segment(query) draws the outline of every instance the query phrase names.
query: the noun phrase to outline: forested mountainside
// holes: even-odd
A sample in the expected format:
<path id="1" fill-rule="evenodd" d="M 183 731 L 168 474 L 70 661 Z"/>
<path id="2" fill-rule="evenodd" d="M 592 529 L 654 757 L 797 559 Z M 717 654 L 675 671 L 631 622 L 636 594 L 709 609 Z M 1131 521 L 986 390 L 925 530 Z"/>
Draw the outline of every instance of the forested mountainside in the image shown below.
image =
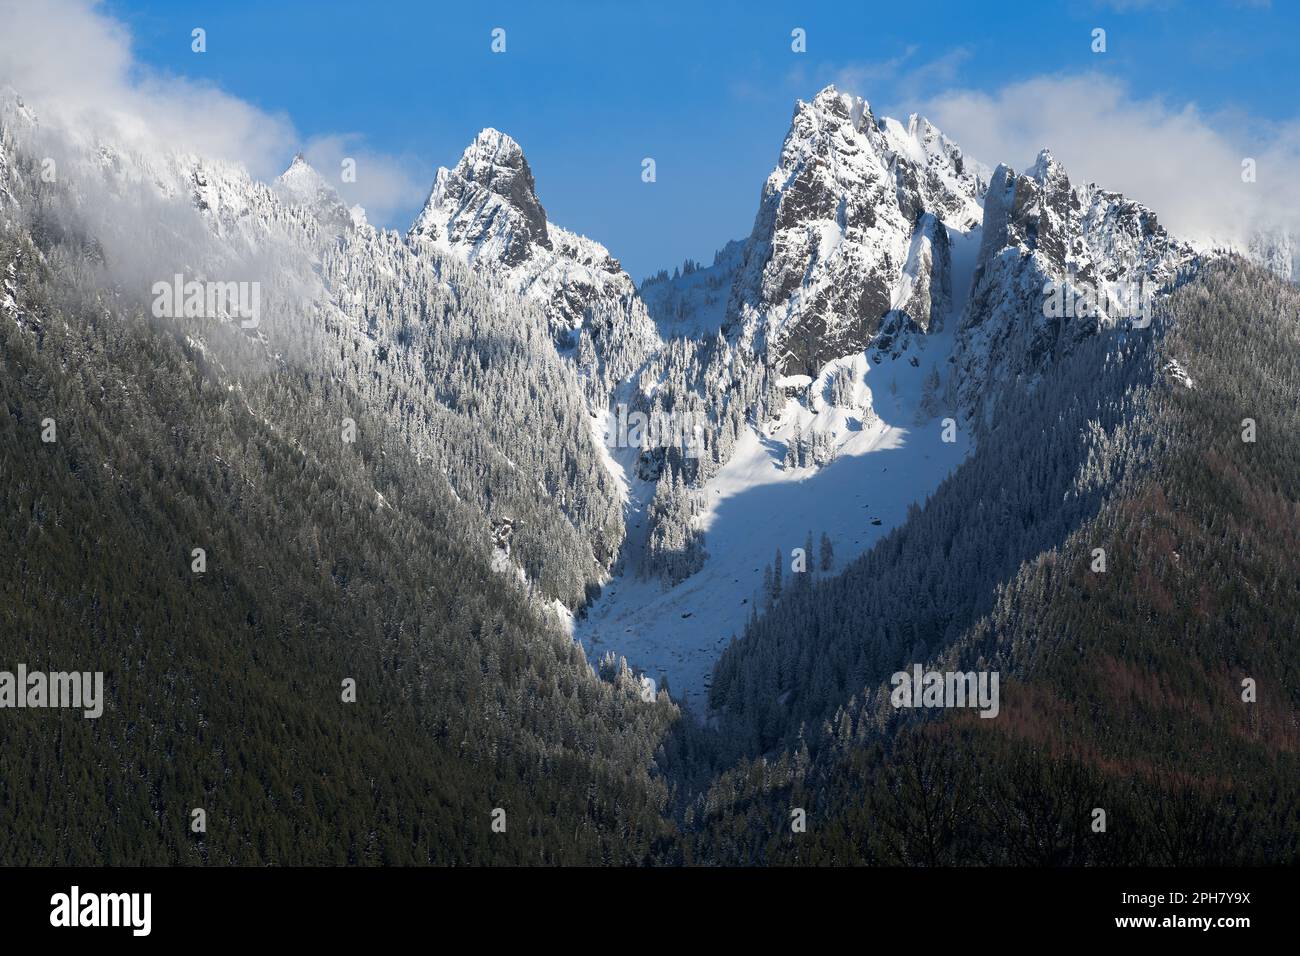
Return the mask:
<path id="1" fill-rule="evenodd" d="M 1263 864 L 1300 859 L 1300 461 L 1291 435 L 1300 424 L 1300 292 L 1260 268 L 1233 257 L 1212 263 L 1168 298 L 1151 339 L 1080 352 L 1034 401 L 1000 418 L 1013 430 L 992 433 L 976 454 L 904 529 L 833 582 L 789 590 L 719 663 L 719 701 L 741 716 L 756 748 L 776 739 L 781 746 L 722 775 L 695 807 L 696 858 L 776 862 L 914 864 Z M 887 705 L 886 672 L 915 663 L 1001 671 L 1001 710 L 996 720 L 946 710 L 931 719 L 903 719 Z M 896 592 L 907 593 L 900 564 L 918 581 L 914 604 L 882 602 L 871 573 L 895 574 Z M 982 552 L 954 515 L 1002 510 Z M 1018 465 L 1012 494 L 1003 495 L 981 459 L 990 455 Z M 1016 434 L 1037 436 L 1056 467 L 1026 466 Z M 1082 409 L 1097 422 L 1085 442 L 1051 430 Z M 1099 372 L 1127 397 L 1114 403 L 1084 384 L 1082 363 Z M 786 825 L 791 807 L 807 808 L 809 833 L 794 837 Z M 949 598 L 939 613 L 926 601 L 937 579 Z M 1105 832 L 1093 828 L 1097 808 L 1106 811 Z M 1105 549 L 1105 571 L 1095 571 L 1097 548 Z M 1016 569 L 990 570 L 1011 555 Z"/>
<path id="2" fill-rule="evenodd" d="M 406 435 L 409 448 L 432 471 L 444 474 L 456 494 L 475 505 L 484 540 L 510 528 L 508 566 L 525 570 L 529 584 L 547 597 L 577 608 L 611 565 L 623 537 L 621 492 L 604 464 L 578 369 L 550 345 L 547 314 L 534 302 L 508 295 L 452 257 L 429 250 L 417 257 L 399 238 L 368 226 L 360 209 L 348 214 L 330 186 L 300 158 L 270 187 L 252 180 L 241 167 L 182 154 L 155 154 L 47 129 L 12 95 L 4 105 L 4 214 L 46 232 L 80 231 L 91 246 L 91 265 L 73 262 L 70 275 L 79 283 L 106 285 L 125 309 L 151 310 L 149 290 L 158 277 L 260 281 L 265 318 L 216 358 L 225 377 L 259 378 L 286 361 L 302 365 L 354 392 L 362 401 L 347 414 L 355 420 L 364 410 Z M 63 173 L 57 183 L 41 181 L 40 153 L 54 154 Z M 206 347 L 207 327 L 188 330 L 198 350 Z"/>
<path id="3" fill-rule="evenodd" d="M 1047 153 L 1026 173 L 986 172 L 919 116 L 901 125 L 831 88 L 799 105 L 749 236 L 700 269 L 650 283 L 645 301 L 605 247 L 549 223 L 519 144 L 488 129 L 435 182 L 424 211 L 407 235 L 375 229 L 300 158 L 268 186 L 235 165 L 49 130 L 11 93 L 0 100 L 0 476 L 7 575 L 0 587 L 0 655 L 29 669 L 103 671 L 105 714 L 13 709 L 0 754 L 0 863 L 1075 863 L 1266 862 L 1295 857 L 1298 590 L 1295 420 L 1300 316 L 1295 289 L 1239 258 L 1207 259 L 1165 233 L 1148 209 L 1091 185 L 1075 186 Z M 805 501 L 825 495 L 820 477 L 869 463 L 874 498 L 878 450 L 902 450 L 896 513 L 875 537 L 823 527 L 821 562 L 792 574 L 786 549 L 742 557 L 770 571 L 757 602 L 727 573 L 728 627 L 702 634 L 719 659 L 706 700 L 670 696 L 607 647 L 594 669 L 576 638 L 583 614 L 614 592 L 674 596 L 702 579 L 720 501 L 732 501 L 732 522 L 781 525 L 789 516 L 734 505 L 775 475 Z M 890 674 L 912 665 L 1000 671 L 1000 717 L 907 717 L 889 704 Z M 1046 314 L 1043 285 L 1097 279 L 1116 286 L 1152 281 L 1162 295 L 1153 326 Z M 261 315 L 160 313 L 148 290 L 170 277 L 261 282 Z M 700 426 L 700 443 L 610 443 L 607 432 L 618 408 Z M 817 512 L 861 524 L 873 513 L 844 497 Z M 707 615 L 672 607 L 664 626 L 685 635 Z M 807 811 L 807 832 L 791 832 L 791 809 Z M 59 177 L 43 177 L 41 156 L 57 155 Z M 1094 808 L 1108 811 L 1106 833 L 1091 830 Z"/>
<path id="4" fill-rule="evenodd" d="M 6 572 L 0 604 L 0 656 L 30 669 L 103 671 L 107 703 L 96 721 L 68 711 L 8 710 L 0 763 L 0 858 L 5 864 L 643 862 L 672 831 L 662 814 L 667 786 L 652 773 L 652 751 L 677 710 L 665 697 L 646 703 L 640 682 L 624 668 L 600 681 L 548 607 L 494 566 L 493 541 L 475 504 L 422 451 L 420 430 L 400 428 L 401 401 L 363 396 L 379 344 L 336 330 L 340 361 L 324 371 L 312 360 L 266 355 L 265 340 L 228 322 L 153 317 L 112 284 L 99 243 L 53 212 L 55 199 L 24 195 L 22 189 L 55 191 L 8 151 L 0 272 L 5 278 L 0 317 L 0 479 Z M 513 345 L 484 335 L 455 353 L 460 366 L 437 376 L 444 390 L 510 361 Z M 444 424 L 469 410 L 450 404 L 424 427 L 451 448 L 471 432 Z M 458 335 L 456 297 L 431 293 L 427 302 Z M 493 312 L 463 283 L 460 294 L 488 329 Z M 481 436 L 460 461 L 491 467 Z M 510 839 L 496 838 L 491 813 L 505 808 Z M 194 809 L 207 813 L 205 834 L 190 831 Z M 274 337 L 278 316 L 268 307 L 261 328 Z M 502 418 L 533 414 L 520 397 Z M 564 407 L 535 399 L 554 423 Z M 553 538 L 545 544 L 561 569 L 563 552 Z"/>
<path id="5" fill-rule="evenodd" d="M 334 335 L 320 373 L 330 375 L 341 357 L 346 380 L 388 428 L 399 428 L 413 452 L 446 475 L 458 495 L 477 502 L 494 529 L 510 528 L 508 557 L 540 592 L 573 608 L 580 605 L 614 560 L 624 535 L 621 502 L 615 480 L 603 463 L 599 443 L 573 367 L 555 354 L 544 315 L 526 300 L 512 305 L 453 261 L 415 256 L 394 234 L 357 229 L 323 255 L 322 272 L 338 303 L 337 317 L 325 327 Z"/>
<path id="6" fill-rule="evenodd" d="M 840 575 L 817 581 L 810 575 L 792 575 L 777 600 L 768 596 L 764 613 L 721 655 L 710 701 L 759 751 L 794 739 L 801 727 L 838 723 L 845 708 L 875 715 L 877 701 L 862 694 L 907 663 L 923 662 L 953 642 L 995 604 L 998 587 L 1026 561 L 1053 547 L 1098 510 L 1105 497 L 1146 452 L 1149 438 L 1136 429 L 1153 363 L 1150 335 L 1125 337 L 1092 338 L 1074 359 L 1055 368 L 1051 382 L 1033 392 L 1008 391 L 993 427 L 981 436 L 973 455 L 947 478 L 923 508 L 915 508 L 908 521 Z M 928 426 L 937 433 L 943 426 L 937 420 Z"/>

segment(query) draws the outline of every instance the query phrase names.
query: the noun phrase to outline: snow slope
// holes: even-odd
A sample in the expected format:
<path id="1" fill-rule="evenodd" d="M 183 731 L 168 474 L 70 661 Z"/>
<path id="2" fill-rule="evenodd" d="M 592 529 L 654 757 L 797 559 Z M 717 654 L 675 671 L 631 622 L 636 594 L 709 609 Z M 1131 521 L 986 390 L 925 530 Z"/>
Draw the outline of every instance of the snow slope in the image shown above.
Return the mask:
<path id="1" fill-rule="evenodd" d="M 911 338 L 896 359 L 872 349 L 829 363 L 803 392 L 805 379 L 790 378 L 791 397 L 776 420 L 746 432 L 728 463 L 703 488 L 707 507 L 698 524 L 705 533 L 708 556 L 702 569 L 671 589 L 638 575 L 634 564 L 628 564 L 575 624 L 574 633 L 593 660 L 612 650 L 653 678 L 666 677 L 674 697 L 685 695 L 696 713 L 704 715 L 709 676 L 723 646 L 741 631 L 761 593 L 763 572 L 780 549 L 785 577 L 789 580 L 793 548 L 802 548 L 810 531 L 815 542 L 807 573 L 819 574 L 817 546 L 823 531 L 831 538 L 835 556 L 832 574 L 869 549 L 905 520 L 910 505 L 922 502 L 971 450 L 968 437 L 960 427 L 952 444 L 942 441 L 942 415 L 924 422 L 917 417 L 925 380 L 933 368 L 946 378 L 955 338 L 954 322 L 946 322 L 946 330 Z M 962 309 L 979 243 L 979 233 L 953 235 L 955 310 Z M 834 457 L 824 466 L 784 467 L 787 448 L 797 435 L 824 434 Z M 654 486 L 632 479 L 629 486 L 627 556 L 639 555 L 638 538 L 646 533 L 642 516 Z M 856 384 L 850 401 L 839 407 L 830 403 L 831 379 L 840 367 L 851 369 Z"/>

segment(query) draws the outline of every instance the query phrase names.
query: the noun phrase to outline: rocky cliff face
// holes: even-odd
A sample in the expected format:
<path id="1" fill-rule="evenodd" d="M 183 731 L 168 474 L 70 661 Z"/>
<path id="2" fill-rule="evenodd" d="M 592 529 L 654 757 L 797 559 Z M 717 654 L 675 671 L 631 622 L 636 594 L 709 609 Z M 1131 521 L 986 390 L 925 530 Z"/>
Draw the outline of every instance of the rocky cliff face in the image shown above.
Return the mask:
<path id="1" fill-rule="evenodd" d="M 1049 364 L 1085 338 L 1119 326 L 1144 327 L 1150 320 L 1150 298 L 1197 257 L 1190 245 L 1172 239 L 1147 207 L 1093 185 L 1073 187 L 1063 166 L 1045 149 L 1031 168 L 1020 175 L 1004 164 L 995 171 L 985 197 L 983 233 L 970 296 L 960 321 L 956 356 L 960 393 L 965 409 L 988 411 L 987 400 L 999 383 L 1015 380 L 1037 381 Z"/>
<path id="2" fill-rule="evenodd" d="M 566 348 L 577 343 L 577 332 L 598 312 L 627 311 L 635 295 L 635 284 L 604 246 L 550 223 L 536 193 L 534 177 L 521 148 L 510 136 L 493 129 L 483 129 L 452 170 L 440 168 L 426 205 L 407 236 L 414 249 L 430 246 L 448 253 L 509 288 L 544 305 L 558 344 Z M 653 337 L 653 328 L 643 311 L 633 320 L 644 326 L 640 331 Z"/>
<path id="3" fill-rule="evenodd" d="M 952 300 L 948 227 L 966 231 L 981 222 L 982 178 L 956 147 L 923 118 L 911 117 L 907 125 L 875 117 L 866 101 L 827 87 L 810 102 L 798 103 L 777 166 L 764 185 L 759 211 L 733 284 L 728 309 L 727 332 L 762 352 L 779 373 L 815 375 L 826 361 L 866 348 L 890 312 L 900 312 L 923 330 L 942 320 Z"/>

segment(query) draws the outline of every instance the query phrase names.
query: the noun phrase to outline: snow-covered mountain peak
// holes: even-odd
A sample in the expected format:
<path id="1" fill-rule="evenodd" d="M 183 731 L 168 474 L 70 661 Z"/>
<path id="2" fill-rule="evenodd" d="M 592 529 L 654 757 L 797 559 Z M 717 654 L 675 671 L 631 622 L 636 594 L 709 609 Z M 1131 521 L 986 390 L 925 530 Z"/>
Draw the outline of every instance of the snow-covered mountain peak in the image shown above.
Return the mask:
<path id="1" fill-rule="evenodd" d="M 524 262 L 536 248 L 552 249 L 546 214 L 537 196 L 533 174 L 521 147 L 512 137 L 492 128 L 485 128 L 465 150 L 454 169 L 440 168 L 426 205 L 410 232 L 413 237 L 430 241 L 462 254 L 471 264 L 480 258 L 512 268 Z"/>
<path id="2" fill-rule="evenodd" d="M 273 183 L 274 189 L 285 201 L 304 207 L 310 211 L 329 232 L 340 234 L 349 226 L 357 224 L 358 219 L 342 200 L 338 193 L 316 169 L 310 165 L 303 154 L 299 151 L 294 157 L 290 165 Z"/>
<path id="3" fill-rule="evenodd" d="M 295 189 L 325 187 L 325 182 L 318 172 L 308 163 L 303 152 L 296 152 L 290 164 L 278 178 L 279 182 L 289 189 Z"/>
<path id="4" fill-rule="evenodd" d="M 533 173 L 519 144 L 507 134 L 488 127 L 467 147 L 454 169 L 440 168 L 425 207 L 407 235 L 413 249 L 431 248 L 454 257 L 514 292 L 543 303 L 558 344 L 565 348 L 576 344 L 578 332 L 593 314 L 611 309 L 627 320 L 629 336 L 649 342 L 657 338 L 651 321 L 637 300 L 633 281 L 603 245 L 550 223 L 537 194 Z"/>
<path id="5" fill-rule="evenodd" d="M 964 232 L 981 222 L 982 178 L 954 145 L 924 118 L 911 116 L 906 126 L 892 119 L 877 119 L 866 99 L 827 86 L 810 101 L 798 101 L 776 168 L 766 181 L 758 213 L 732 288 L 726 329 L 740 341 L 765 352 L 768 362 L 784 375 L 817 375 L 825 362 L 862 350 L 872 341 L 887 314 L 897 310 L 922 331 L 942 321 L 952 302 L 948 227 Z"/>
<path id="6" fill-rule="evenodd" d="M 800 100 L 796 102 L 792 126 L 796 121 L 801 113 L 811 115 L 824 125 L 831 126 L 847 123 L 852 130 L 861 130 L 863 126 L 874 121 L 869 103 L 863 98 L 853 94 L 840 91 L 831 83 L 817 93 L 812 100 L 807 102 Z"/>
<path id="7" fill-rule="evenodd" d="M 1035 161 L 1026 171 L 1026 175 L 1045 185 L 1050 181 L 1055 182 L 1068 178 L 1062 165 L 1053 155 L 1049 148 L 1042 148 L 1038 154 Z"/>
<path id="8" fill-rule="evenodd" d="M 1044 149 L 1031 167 L 1022 174 L 1003 164 L 995 170 L 985 198 L 983 234 L 970 297 L 959 328 L 957 355 L 963 407 L 987 414 L 998 383 L 1020 381 L 1030 386 L 1043 376 L 1050 364 L 1088 337 L 1123 323 L 1144 327 L 1150 320 L 1151 297 L 1196 257 L 1193 247 L 1170 236 L 1148 207 L 1095 185 L 1073 186 L 1063 165 Z"/>

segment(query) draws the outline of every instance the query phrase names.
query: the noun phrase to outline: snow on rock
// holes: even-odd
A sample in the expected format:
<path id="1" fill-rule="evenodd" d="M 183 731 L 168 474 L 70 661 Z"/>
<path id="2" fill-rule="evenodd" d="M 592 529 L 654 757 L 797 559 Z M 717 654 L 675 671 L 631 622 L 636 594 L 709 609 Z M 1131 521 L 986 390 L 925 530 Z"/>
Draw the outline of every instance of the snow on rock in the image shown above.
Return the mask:
<path id="1" fill-rule="evenodd" d="M 776 170 L 769 176 L 751 235 L 722 249 L 707 269 L 688 263 L 671 278 L 665 272 L 644 282 L 640 291 L 664 338 L 682 336 L 708 341 L 723 333 L 713 359 L 717 369 L 766 369 L 779 400 L 768 421 L 749 422 L 724 465 L 697 489 L 705 507 L 694 523 L 704 533 L 707 556 L 700 570 L 670 588 L 637 574 L 652 486 L 629 470 L 625 564 L 575 629 L 589 652 L 615 650 L 647 673 L 663 673 L 673 690 L 701 703 L 711 668 L 725 642 L 742 631 L 774 550 L 803 547 L 807 533 L 828 532 L 838 555 L 836 570 L 880 539 L 960 461 L 969 447 L 962 431 L 956 443 L 942 443 L 939 408 L 956 406 L 951 362 L 956 322 L 974 272 L 986 174 L 923 118 L 876 121 L 866 102 L 827 87 L 810 103 L 799 103 Z"/>
<path id="2" fill-rule="evenodd" d="M 1195 385 L 1193 380 L 1185 369 L 1177 359 L 1171 359 L 1163 368 L 1163 372 L 1172 380 L 1180 384 L 1189 389 L 1193 389 Z"/>
<path id="3" fill-rule="evenodd" d="M 922 330 L 947 312 L 952 288 L 946 225 L 965 231 L 980 222 L 982 181 L 952 144 L 925 121 L 913 116 L 907 126 L 874 117 L 867 101 L 827 87 L 810 102 L 798 103 L 777 167 L 767 179 L 753 229 L 732 284 L 727 333 L 766 355 L 768 363 L 785 374 L 817 374 L 826 361 L 867 347 L 890 311 L 900 311 Z"/>
<path id="4" fill-rule="evenodd" d="M 665 676 L 675 698 L 685 693 L 696 715 L 704 715 L 709 676 L 723 646 L 741 632 L 760 595 L 764 570 L 779 549 L 788 576 L 793 548 L 803 548 L 811 531 L 816 549 L 823 531 L 832 539 L 836 573 L 905 520 L 911 504 L 922 501 L 963 459 L 971 446 L 964 430 L 958 429 L 956 442 L 944 443 L 941 419 L 922 415 L 927 381 L 946 368 L 954 337 L 950 331 L 919 339 L 898 359 L 883 358 L 878 364 L 864 351 L 829 362 L 818 377 L 792 377 L 787 384 L 804 387 L 803 398 L 789 397 L 777 418 L 758 429 L 748 427 L 727 464 L 702 487 L 705 509 L 697 522 L 706 535 L 708 555 L 700 571 L 667 590 L 658 580 L 640 578 L 633 563 L 611 581 L 575 627 L 575 634 L 593 658 L 612 650 L 647 674 Z M 823 463 L 788 464 L 786 458 L 792 443 L 823 435 L 830 457 Z M 629 511 L 629 556 L 640 553 L 633 546 L 639 512 Z M 808 557 L 810 573 L 817 573 L 815 554 Z"/>
<path id="5" fill-rule="evenodd" d="M 971 293 L 961 319 L 957 350 L 962 407 L 986 417 L 999 386 L 1013 381 L 1033 387 L 1050 364 L 1086 338 L 1128 320 L 1140 325 L 1149 320 L 1149 298 L 1198 255 L 1189 244 L 1172 239 L 1147 207 L 1092 185 L 1073 187 L 1063 167 L 1044 149 L 1033 166 L 1021 175 L 1003 164 L 995 170 L 985 198 L 982 237 Z"/>
<path id="6" fill-rule="evenodd" d="M 537 197 L 532 172 L 517 142 L 505 134 L 490 128 L 482 130 L 453 170 L 439 169 L 430 195 L 411 231 L 412 235 L 432 242 L 450 251 L 460 251 L 471 264 L 481 258 L 488 263 L 512 268 L 522 265 L 538 249 L 553 250 L 545 212 Z"/>
<path id="7" fill-rule="evenodd" d="M 343 203 L 338 194 L 313 167 L 308 164 L 303 155 L 299 153 L 295 155 L 290 165 L 275 182 L 276 189 L 286 200 L 309 209 L 327 229 L 342 234 L 350 224 L 355 226 L 360 224 L 352 211 Z M 365 221 L 363 209 L 360 220 Z"/>
<path id="8" fill-rule="evenodd" d="M 1286 281 L 1291 281 L 1300 275 L 1296 265 L 1297 255 L 1300 255 L 1295 238 L 1287 228 L 1265 228 L 1257 231 L 1250 236 L 1246 252 L 1248 256 Z"/>
<path id="9" fill-rule="evenodd" d="M 566 347 L 576 344 L 576 333 L 601 306 L 624 315 L 648 348 L 659 340 L 652 321 L 637 298 L 634 283 L 607 249 L 599 243 L 550 223 L 536 193 L 532 171 L 519 144 L 507 135 L 492 128 L 484 129 L 465 151 L 455 169 L 440 168 L 427 201 L 407 237 L 414 248 L 432 247 L 449 253 L 479 271 L 488 273 L 511 291 L 543 303 L 558 343 Z"/>

